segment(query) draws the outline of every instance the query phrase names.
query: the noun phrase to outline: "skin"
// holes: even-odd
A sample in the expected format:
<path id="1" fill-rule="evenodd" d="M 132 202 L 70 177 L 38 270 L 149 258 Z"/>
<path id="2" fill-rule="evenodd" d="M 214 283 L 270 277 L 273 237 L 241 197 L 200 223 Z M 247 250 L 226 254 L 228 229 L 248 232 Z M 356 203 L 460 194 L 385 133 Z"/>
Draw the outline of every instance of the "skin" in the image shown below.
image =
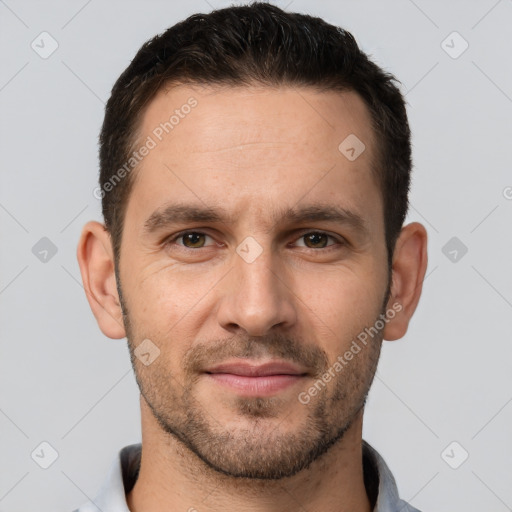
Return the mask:
<path id="1" fill-rule="evenodd" d="M 117 282 L 110 236 L 101 223 L 89 221 L 83 229 L 77 253 L 87 298 L 102 332 L 110 338 L 127 338 L 140 390 L 143 452 L 139 479 L 126 498 L 131 512 L 232 510 L 273 511 L 304 509 L 312 511 L 371 511 L 363 480 L 361 439 L 364 403 L 373 379 L 382 341 L 401 339 L 418 304 L 427 265 L 427 235 L 424 226 L 415 222 L 403 227 L 393 255 L 392 278 L 388 274 L 381 192 L 371 169 L 375 161 L 375 141 L 368 110 L 357 93 L 318 92 L 311 89 L 249 87 L 226 89 L 183 85 L 160 91 L 145 111 L 139 132 L 141 142 L 192 95 L 199 103 L 141 162 L 127 206 Z M 278 358 L 298 363 L 306 374 L 292 385 L 269 396 L 245 396 L 210 379 L 203 370 L 234 357 L 260 362 Z M 163 205 L 175 203 L 224 208 L 230 217 L 224 222 L 182 222 L 145 233 L 144 222 Z M 298 400 L 350 347 L 354 338 L 394 305 L 401 308 L 346 366 L 305 405 Z M 279 210 L 314 204 L 341 206 L 363 218 L 367 232 L 348 224 L 330 221 L 289 222 L 278 219 Z M 353 132 L 367 147 L 355 161 L 349 161 L 337 148 Z M 134 354 L 137 346 L 148 338 L 161 352 L 147 367 Z M 248 236 L 256 240 L 262 252 L 250 263 L 235 251 Z M 184 230 L 200 233 L 169 242 L 170 237 Z M 305 236 L 320 232 L 318 238 Z"/>

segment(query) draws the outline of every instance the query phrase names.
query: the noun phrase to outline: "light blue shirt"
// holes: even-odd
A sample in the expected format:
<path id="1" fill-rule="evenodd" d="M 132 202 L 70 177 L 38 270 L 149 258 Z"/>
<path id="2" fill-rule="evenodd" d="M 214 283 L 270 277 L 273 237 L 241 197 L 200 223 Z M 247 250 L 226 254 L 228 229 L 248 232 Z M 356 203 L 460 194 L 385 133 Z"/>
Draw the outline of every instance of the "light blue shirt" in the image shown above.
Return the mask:
<path id="1" fill-rule="evenodd" d="M 130 491 L 135 483 L 140 465 L 141 443 L 127 446 L 120 450 L 111 466 L 106 479 L 93 501 L 85 504 L 73 512 L 116 512 L 130 512 L 126 500 L 126 493 Z M 365 483 L 369 497 L 373 493 L 369 488 L 378 489 L 377 499 L 373 512 L 421 512 L 399 498 L 398 490 L 393 475 L 382 457 L 373 447 L 363 440 L 363 466 L 365 474 Z"/>

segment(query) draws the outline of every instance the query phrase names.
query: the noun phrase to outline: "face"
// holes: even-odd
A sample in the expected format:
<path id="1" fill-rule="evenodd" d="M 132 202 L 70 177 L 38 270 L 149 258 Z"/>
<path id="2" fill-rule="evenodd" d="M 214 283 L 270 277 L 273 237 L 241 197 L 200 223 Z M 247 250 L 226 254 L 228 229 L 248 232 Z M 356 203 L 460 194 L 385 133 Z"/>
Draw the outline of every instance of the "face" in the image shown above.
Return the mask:
<path id="1" fill-rule="evenodd" d="M 317 92 L 310 89 L 231 88 L 221 89 L 180 86 L 159 93 L 145 111 L 139 134 L 140 144 L 155 142 L 138 167 L 126 212 L 117 276 L 132 361 L 143 399 L 163 431 L 181 441 L 211 467 L 228 475 L 272 479 L 294 475 L 328 450 L 348 430 L 363 407 L 377 365 L 382 339 L 382 321 L 389 286 L 381 192 L 372 170 L 375 143 L 370 116 L 362 100 L 355 93 Z M 352 133 L 366 146 L 355 160 L 337 148 Z M 366 328 L 378 332 L 360 343 Z M 172 128 L 164 124 L 176 110 Z M 355 340 L 361 350 L 351 349 Z"/>

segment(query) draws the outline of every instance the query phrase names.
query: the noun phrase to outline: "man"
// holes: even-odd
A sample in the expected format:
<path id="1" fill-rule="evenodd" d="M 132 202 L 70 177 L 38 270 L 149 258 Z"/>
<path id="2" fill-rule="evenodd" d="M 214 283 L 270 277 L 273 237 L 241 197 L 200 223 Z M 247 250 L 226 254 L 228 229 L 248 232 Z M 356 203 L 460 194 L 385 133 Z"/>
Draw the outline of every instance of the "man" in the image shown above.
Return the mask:
<path id="1" fill-rule="evenodd" d="M 382 341 L 401 339 L 418 304 L 427 264 L 427 233 L 420 223 L 403 224 L 407 212 L 411 165 L 410 135 L 404 101 L 392 78 L 361 53 L 352 35 L 317 18 L 285 12 L 273 5 L 256 3 L 192 16 L 144 44 L 112 89 L 100 138 L 100 186 L 94 193 L 101 198 L 105 223 L 89 222 L 83 229 L 77 253 L 87 297 L 102 332 L 111 339 L 127 337 L 132 363 L 141 394 L 142 443 L 122 448 L 99 495 L 79 511 L 281 511 L 285 510 L 382 512 L 418 510 L 399 499 L 395 481 L 381 455 L 362 439 L 363 410 L 378 362 Z"/>

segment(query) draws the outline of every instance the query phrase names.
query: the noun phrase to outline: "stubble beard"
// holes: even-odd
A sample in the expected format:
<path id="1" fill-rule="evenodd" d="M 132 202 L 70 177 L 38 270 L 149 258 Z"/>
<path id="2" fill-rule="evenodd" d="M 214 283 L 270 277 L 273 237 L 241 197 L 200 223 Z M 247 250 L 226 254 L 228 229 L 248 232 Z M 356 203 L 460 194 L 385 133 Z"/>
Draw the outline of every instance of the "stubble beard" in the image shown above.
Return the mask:
<path id="1" fill-rule="evenodd" d="M 274 480 L 290 477 L 307 468 L 341 440 L 365 405 L 379 359 L 383 332 L 378 333 L 333 380 L 306 405 L 300 403 L 295 393 L 292 399 L 305 414 L 298 427 L 284 431 L 280 427 L 286 424 L 286 415 L 281 414 L 287 404 L 279 397 L 237 397 L 232 404 L 233 413 L 244 422 L 245 426 L 227 427 L 206 408 L 195 395 L 198 374 L 191 371 L 215 355 L 219 359 L 223 353 L 232 357 L 251 357 L 256 359 L 263 354 L 299 362 L 315 368 L 314 382 L 329 369 L 327 354 L 317 347 L 306 348 L 302 344 L 278 334 L 263 338 L 235 338 L 222 342 L 197 345 L 188 351 L 180 370 L 188 369 L 190 373 L 183 371 L 186 384 L 179 383 L 159 358 L 146 368 L 136 357 L 134 340 L 143 339 L 134 333 L 126 307 L 121 298 L 130 355 L 140 392 L 163 432 L 176 439 L 188 450 L 215 472 L 235 478 Z M 161 347 L 166 345 L 157 343 Z"/>

